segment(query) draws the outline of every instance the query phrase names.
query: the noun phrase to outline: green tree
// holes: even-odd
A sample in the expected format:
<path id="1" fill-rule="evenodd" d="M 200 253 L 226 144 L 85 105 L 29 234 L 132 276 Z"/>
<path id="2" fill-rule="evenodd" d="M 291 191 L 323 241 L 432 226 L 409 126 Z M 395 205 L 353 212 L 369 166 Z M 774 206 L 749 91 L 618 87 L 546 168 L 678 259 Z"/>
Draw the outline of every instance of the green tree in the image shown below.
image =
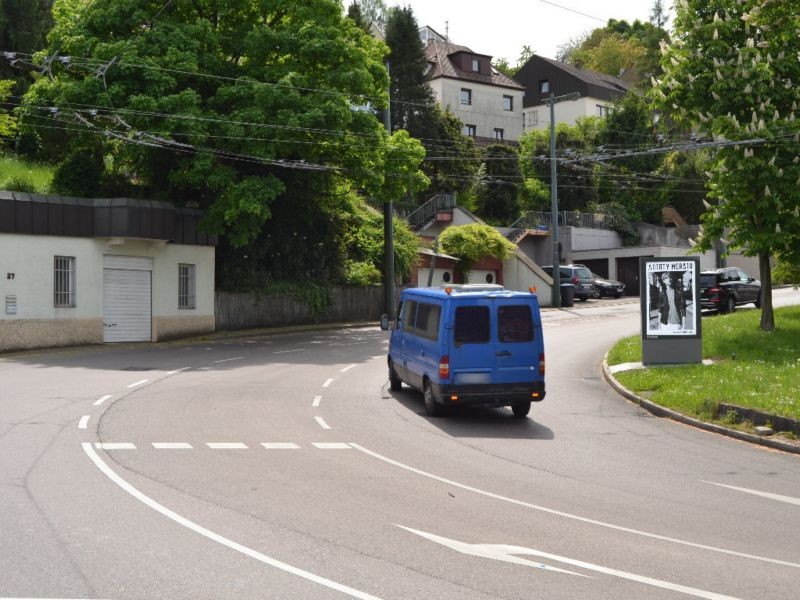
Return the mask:
<path id="1" fill-rule="evenodd" d="M 439 236 L 439 245 L 443 252 L 460 259 L 457 270 L 465 282 L 468 273 L 475 262 L 485 257 L 493 257 L 503 260 L 513 255 L 516 250 L 516 246 L 505 238 L 493 227 L 483 224 L 468 224 L 464 225 L 447 227 Z"/>
<path id="2" fill-rule="evenodd" d="M 51 12 L 53 0 L 0 0 L 0 52 L 17 52 L 22 54 L 16 59 L 19 63 L 4 60 L 0 60 L 0 79 L 14 79 L 18 84 L 17 94 L 22 94 L 28 87 L 30 80 L 23 74 L 26 72 L 14 67 L 30 60 L 27 55 L 38 51 L 45 46 L 46 36 L 53 24 Z"/>
<path id="3" fill-rule="evenodd" d="M 663 0 L 654 0 L 653 6 L 650 19 L 651 24 L 660 29 L 664 29 L 668 20 L 668 16 L 664 7 Z"/>
<path id="4" fill-rule="evenodd" d="M 484 152 L 484 158 L 486 166 L 485 184 L 478 195 L 477 214 L 484 220 L 494 225 L 503 226 L 508 226 L 520 217 L 520 207 L 519 198 L 522 181 L 519 163 L 519 155 L 516 149 L 510 146 L 499 144 L 495 144 L 487 147 Z"/>
<path id="5" fill-rule="evenodd" d="M 38 58 L 57 57 L 48 65 L 53 77 L 43 77 L 26 95 L 21 118 L 28 128 L 43 124 L 69 130 L 39 129 L 45 143 L 59 143 L 66 153 L 83 148 L 100 154 L 110 181 L 126 181 L 139 196 L 197 203 L 207 210 L 206 226 L 236 246 L 260 238 L 278 200 L 324 214 L 305 194 L 330 195 L 344 183 L 360 188 L 380 186 L 389 165 L 382 162 L 388 140 L 386 132 L 372 113 L 354 108 L 369 101 L 379 106 L 386 103 L 385 45 L 372 39 L 342 14 L 341 4 L 334 0 L 287 3 L 280 0 L 254 0 L 177 2 L 112 0 L 91 3 L 57 0 L 53 9 L 57 22 L 49 37 L 49 48 Z"/>
<path id="6" fill-rule="evenodd" d="M 790 2 L 764 2 L 760 0 L 682 0 L 676 8 L 674 43 L 666 48 L 663 60 L 664 78 L 656 84 L 658 97 L 673 119 L 687 127 L 698 122 L 703 130 L 718 140 L 740 141 L 741 145 L 719 145 L 708 172 L 710 196 L 715 200 L 703 216 L 704 232 L 699 241 L 700 248 L 709 248 L 717 238 L 724 236 L 730 243 L 759 258 L 762 287 L 761 329 L 769 331 L 775 327 L 771 295 L 771 257 L 777 255 L 800 257 L 795 253 L 800 246 L 800 214 L 798 192 L 800 181 L 800 142 L 795 115 L 800 94 L 800 62 L 797 58 L 800 47 L 800 16 Z"/>
<path id="7" fill-rule="evenodd" d="M 0 108 L 0 138 L 4 138 L 12 136 L 16 130 L 16 120 L 10 115 L 4 109 Z M 0 107 L 4 106 L 9 96 L 14 85 L 14 81 L 0 81 Z"/>

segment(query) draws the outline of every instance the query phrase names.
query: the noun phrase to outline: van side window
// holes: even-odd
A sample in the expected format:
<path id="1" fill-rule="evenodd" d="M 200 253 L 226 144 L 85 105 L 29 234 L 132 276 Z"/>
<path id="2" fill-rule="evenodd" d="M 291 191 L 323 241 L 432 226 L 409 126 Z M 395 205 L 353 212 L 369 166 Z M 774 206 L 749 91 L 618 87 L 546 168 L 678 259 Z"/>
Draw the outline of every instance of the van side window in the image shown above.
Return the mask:
<path id="1" fill-rule="evenodd" d="M 533 322 L 529 305 L 508 305 L 498 307 L 498 337 L 500 342 L 510 343 L 531 342 L 534 338 Z"/>
<path id="2" fill-rule="evenodd" d="M 454 339 L 455 344 L 472 343 L 487 343 L 490 338 L 490 327 L 489 308 L 484 306 L 462 306 L 456 308 L 455 316 Z"/>
<path id="3" fill-rule="evenodd" d="M 441 308 L 437 305 L 423 303 L 419 303 L 416 322 L 416 328 L 415 332 L 417 336 L 436 341 L 438 336 Z"/>
<path id="4" fill-rule="evenodd" d="M 409 300 L 403 304 L 401 320 L 399 327 L 399 329 L 406 331 L 413 332 L 415 324 L 417 301 Z"/>

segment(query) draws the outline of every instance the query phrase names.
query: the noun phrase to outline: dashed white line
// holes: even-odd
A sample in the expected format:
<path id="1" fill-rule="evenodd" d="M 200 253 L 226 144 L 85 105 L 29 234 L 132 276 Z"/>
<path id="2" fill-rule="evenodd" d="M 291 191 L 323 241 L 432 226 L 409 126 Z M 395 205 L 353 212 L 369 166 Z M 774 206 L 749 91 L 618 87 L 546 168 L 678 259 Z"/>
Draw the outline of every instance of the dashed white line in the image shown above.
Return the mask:
<path id="1" fill-rule="evenodd" d="M 81 418 L 78 425 L 78 429 L 86 429 L 89 421 L 90 419 L 90 415 L 85 415 L 81 417 Z"/>
<path id="2" fill-rule="evenodd" d="M 298 449 L 301 447 L 295 443 L 281 442 L 269 442 L 260 444 L 266 449 L 270 450 L 277 449 L 275 450 L 284 449 Z"/>
<path id="3" fill-rule="evenodd" d="M 161 443 L 155 442 L 151 445 L 157 449 L 191 449 L 193 448 L 191 444 L 182 442 L 163 442 Z"/>
<path id="4" fill-rule="evenodd" d="M 322 387 L 325 388 L 329 387 L 335 379 L 329 378 L 323 383 Z"/>
<path id="5" fill-rule="evenodd" d="M 331 429 L 331 428 L 325 421 L 322 417 L 316 416 L 315 419 L 318 424 L 324 429 Z"/>
<path id="6" fill-rule="evenodd" d="M 94 406 L 99 406 L 112 397 L 112 395 L 104 395 L 93 403 Z"/>
<path id="7" fill-rule="evenodd" d="M 704 483 L 741 492 L 750 494 L 795 505 L 800 506 L 800 499 L 793 497 L 776 494 L 752 489 L 728 485 L 707 481 L 703 481 Z"/>
<path id="8" fill-rule="evenodd" d="M 283 354 L 299 352 L 303 352 L 305 350 L 303 349 L 292 349 L 290 350 L 274 351 L 273 354 Z"/>
<path id="9" fill-rule="evenodd" d="M 379 600 L 378 598 L 364 592 L 322 577 L 270 557 L 231 540 L 199 525 L 160 504 L 144 494 L 123 479 L 115 472 L 95 453 L 90 444 L 83 442 L 82 446 L 86 454 L 99 470 L 123 490 L 147 506 L 179 524 L 211 540 L 268 565 L 337 591 L 362 600 Z"/>
<path id="10" fill-rule="evenodd" d="M 210 449 L 248 449 L 248 446 L 246 444 L 238 442 L 224 442 L 220 443 L 210 442 L 206 444 Z"/>
<path id="11" fill-rule="evenodd" d="M 318 395 L 314 397 L 312 406 L 315 407 L 319 407 L 322 397 Z"/>
<path id="12" fill-rule="evenodd" d="M 241 360 L 245 358 L 246 357 L 241 356 L 240 357 L 236 357 L 225 359 L 214 361 L 213 360 L 213 364 L 216 364 L 228 362 Z"/>
<path id="13" fill-rule="evenodd" d="M 191 369 L 191 367 L 185 367 L 183 368 L 177 369 L 175 370 L 169 371 L 165 374 L 169 375 L 173 375 L 177 373 L 185 371 Z"/>
<path id="14" fill-rule="evenodd" d="M 358 365 L 356 364 L 352 364 L 340 370 L 341 373 L 344 373 L 356 367 Z"/>
<path id="15" fill-rule="evenodd" d="M 313 443 L 312 445 L 319 449 L 349 449 L 353 447 L 348 443 Z"/>
<path id="16" fill-rule="evenodd" d="M 148 382 L 150 380 L 148 379 L 143 379 L 127 386 L 127 388 L 133 388 L 144 384 Z"/>
<path id="17" fill-rule="evenodd" d="M 97 442 L 94 444 L 95 448 L 109 450 L 130 450 L 137 449 L 133 443 L 121 443 Z"/>

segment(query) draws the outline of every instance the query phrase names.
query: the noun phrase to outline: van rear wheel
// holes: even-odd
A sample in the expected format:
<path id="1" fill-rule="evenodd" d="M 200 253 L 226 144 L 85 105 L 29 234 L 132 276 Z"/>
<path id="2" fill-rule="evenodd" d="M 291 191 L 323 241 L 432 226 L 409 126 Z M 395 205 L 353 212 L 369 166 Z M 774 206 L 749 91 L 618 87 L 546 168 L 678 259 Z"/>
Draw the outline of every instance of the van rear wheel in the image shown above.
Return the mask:
<path id="1" fill-rule="evenodd" d="M 441 416 L 443 408 L 436 400 L 430 382 L 426 380 L 424 384 L 424 389 L 423 396 L 425 405 L 426 413 L 429 417 L 436 417 Z"/>
<path id="2" fill-rule="evenodd" d="M 397 375 L 394 369 L 393 364 L 390 360 L 388 365 L 390 388 L 393 391 L 397 391 L 401 390 L 402 384 L 401 379 Z"/>
<path id="3" fill-rule="evenodd" d="M 525 401 L 514 404 L 511 408 L 513 412 L 514 417 L 519 419 L 524 418 L 528 415 L 531 407 L 531 401 Z"/>

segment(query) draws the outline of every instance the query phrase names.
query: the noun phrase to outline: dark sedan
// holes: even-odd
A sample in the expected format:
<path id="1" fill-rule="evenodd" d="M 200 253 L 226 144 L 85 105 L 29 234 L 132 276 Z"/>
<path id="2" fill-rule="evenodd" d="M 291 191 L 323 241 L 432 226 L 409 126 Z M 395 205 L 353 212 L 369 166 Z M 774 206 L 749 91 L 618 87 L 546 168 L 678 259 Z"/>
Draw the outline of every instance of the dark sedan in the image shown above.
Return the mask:
<path id="1" fill-rule="evenodd" d="M 595 273 L 592 273 L 594 281 L 594 298 L 600 298 L 607 296 L 615 298 L 619 298 L 624 294 L 625 284 L 619 281 L 604 278 Z"/>
<path id="2" fill-rule="evenodd" d="M 713 310 L 723 313 L 734 312 L 737 306 L 750 303 L 754 304 L 757 309 L 761 307 L 761 285 L 759 281 L 742 270 L 734 267 L 729 267 L 700 272 L 701 306 L 703 310 Z"/>

